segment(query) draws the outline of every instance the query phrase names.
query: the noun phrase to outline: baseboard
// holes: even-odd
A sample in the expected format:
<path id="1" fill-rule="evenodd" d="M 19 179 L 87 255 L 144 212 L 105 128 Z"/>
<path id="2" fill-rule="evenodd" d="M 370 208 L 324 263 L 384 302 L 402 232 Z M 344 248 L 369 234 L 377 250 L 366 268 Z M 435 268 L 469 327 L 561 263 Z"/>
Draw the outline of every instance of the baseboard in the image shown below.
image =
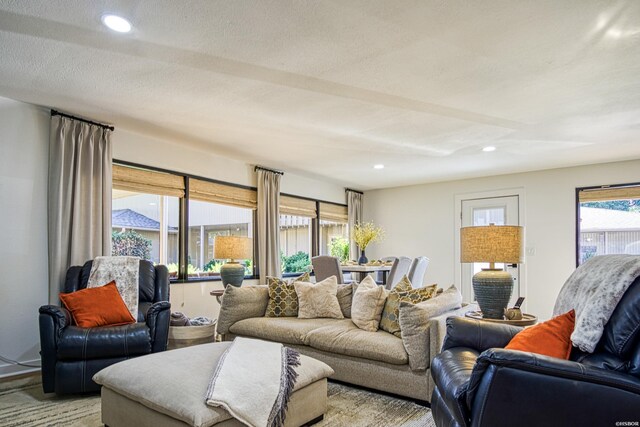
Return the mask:
<path id="1" fill-rule="evenodd" d="M 9 364 L 0 365 L 0 378 L 5 378 L 40 371 L 40 367 L 28 367 L 19 365 Z M 33 365 L 39 364 L 41 360 L 39 358 L 34 360 L 22 361 L 20 362 L 22 363 Z"/>

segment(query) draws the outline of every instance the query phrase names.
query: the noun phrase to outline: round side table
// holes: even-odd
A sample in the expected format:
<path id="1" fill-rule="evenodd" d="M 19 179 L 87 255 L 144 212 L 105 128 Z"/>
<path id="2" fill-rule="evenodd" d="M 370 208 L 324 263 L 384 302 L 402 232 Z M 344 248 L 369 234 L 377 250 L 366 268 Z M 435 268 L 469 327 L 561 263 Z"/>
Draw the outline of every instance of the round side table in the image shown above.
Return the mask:
<path id="1" fill-rule="evenodd" d="M 466 317 L 478 320 L 497 323 L 504 324 L 519 326 L 530 326 L 536 324 L 538 320 L 537 316 L 529 314 L 523 313 L 523 318 L 519 320 L 495 319 L 484 318 L 481 311 L 471 311 L 464 314 Z"/>
<path id="2" fill-rule="evenodd" d="M 224 293 L 224 289 L 216 289 L 218 290 L 214 290 L 210 291 L 210 295 L 216 297 L 217 301 L 221 304 L 221 298 Z"/>

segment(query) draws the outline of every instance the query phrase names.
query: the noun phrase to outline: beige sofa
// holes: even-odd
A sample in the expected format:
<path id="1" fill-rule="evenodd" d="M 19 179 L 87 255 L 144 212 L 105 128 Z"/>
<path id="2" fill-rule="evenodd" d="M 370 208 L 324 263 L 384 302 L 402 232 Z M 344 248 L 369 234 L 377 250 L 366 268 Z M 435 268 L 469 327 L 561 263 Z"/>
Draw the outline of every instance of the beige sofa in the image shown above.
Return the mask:
<path id="1" fill-rule="evenodd" d="M 440 352 L 445 331 L 446 317 L 463 315 L 467 311 L 475 309 L 475 306 L 467 305 L 427 320 L 424 338 L 427 342 L 422 343 L 426 353 L 426 369 L 411 369 L 409 354 L 402 339 L 382 330 L 370 332 L 359 329 L 350 319 L 300 319 L 293 317 L 264 317 L 268 301 L 268 290 L 266 286 L 244 286 L 234 289 L 227 288 L 223 297 L 218 322 L 218 332 L 224 340 L 232 340 L 237 336 L 250 337 L 283 343 L 306 355 L 327 363 L 335 372 L 331 379 L 428 402 L 434 387 L 428 366 L 433 357 Z"/>

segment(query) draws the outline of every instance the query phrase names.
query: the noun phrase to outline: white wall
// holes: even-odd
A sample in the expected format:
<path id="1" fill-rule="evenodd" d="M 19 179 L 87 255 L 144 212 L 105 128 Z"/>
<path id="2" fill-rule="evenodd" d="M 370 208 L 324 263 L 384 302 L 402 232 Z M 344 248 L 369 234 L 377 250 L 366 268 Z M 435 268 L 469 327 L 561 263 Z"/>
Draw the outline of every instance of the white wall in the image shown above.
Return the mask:
<path id="1" fill-rule="evenodd" d="M 48 302 L 47 204 L 48 139 L 49 133 L 49 111 L 41 108 L 0 97 L 0 301 L 2 301 L 0 313 L 0 355 L 26 364 L 39 364 L 39 347 L 38 308 Z M 28 370 L 28 368 L 20 367 L 0 361 L 0 377 Z"/>
<path id="2" fill-rule="evenodd" d="M 575 228 L 575 187 L 640 182 L 640 160 L 630 161 L 455 181 L 370 191 L 364 194 L 364 217 L 385 228 L 386 240 L 367 249 L 368 258 L 378 258 L 389 255 L 428 256 L 431 260 L 425 279 L 425 283 L 437 283 L 445 287 L 455 282 L 455 267 L 458 262 L 454 257 L 455 213 L 455 196 L 467 193 L 486 192 L 519 187 L 524 189 L 524 216 L 526 247 L 535 249 L 535 255 L 527 256 L 521 272 L 526 276 L 526 311 L 545 319 L 550 317 L 556 297 L 563 283 L 575 268 Z"/>
<path id="3" fill-rule="evenodd" d="M 117 128 L 112 136 L 113 150 L 113 158 L 120 160 L 171 170 L 242 185 L 256 186 L 256 175 L 251 165 L 244 162 L 228 158 L 215 154 L 215 149 L 205 146 L 198 148 L 175 141 L 160 139 L 138 133 L 125 129 Z M 281 181 L 281 192 L 339 203 L 346 203 L 345 189 L 341 186 L 324 181 L 314 179 L 286 172 Z"/>

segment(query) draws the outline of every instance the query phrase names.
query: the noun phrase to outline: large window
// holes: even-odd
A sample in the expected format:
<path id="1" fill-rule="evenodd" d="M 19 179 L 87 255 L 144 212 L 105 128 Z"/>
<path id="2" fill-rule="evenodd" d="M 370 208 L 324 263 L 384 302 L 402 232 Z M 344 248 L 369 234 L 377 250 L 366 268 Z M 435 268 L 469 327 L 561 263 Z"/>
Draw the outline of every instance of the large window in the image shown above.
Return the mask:
<path id="1" fill-rule="evenodd" d="M 114 165 L 113 172 L 112 213 L 112 255 L 122 255 L 137 256 L 157 264 L 167 265 L 172 278 L 177 278 L 179 258 L 179 200 L 184 194 L 184 182 L 182 178 L 162 173 Z"/>
<path id="2" fill-rule="evenodd" d="M 256 235 L 255 228 L 257 197 L 255 188 L 233 185 L 167 171 L 149 169 L 141 166 L 117 162 L 113 166 L 112 220 L 113 228 L 113 254 L 135 256 L 168 266 L 172 280 L 205 280 L 218 279 L 221 266 L 228 260 L 216 258 L 215 243 L 216 236 L 241 236 L 253 239 Z M 348 256 L 347 206 L 281 194 L 280 213 L 280 251 L 283 275 L 293 275 L 311 270 L 311 257 L 320 254 L 337 256 L 345 260 Z M 247 278 L 257 275 L 254 259 L 238 260 L 244 264 Z"/>
<path id="3" fill-rule="evenodd" d="M 315 252 L 313 249 L 314 243 L 313 232 L 317 214 L 316 203 L 315 201 L 287 196 L 281 196 L 280 207 L 280 237 L 281 265 L 283 274 L 302 273 L 311 269 L 311 258 Z"/>
<path id="4" fill-rule="evenodd" d="M 349 240 L 347 210 L 346 206 L 326 203 L 319 203 L 319 254 L 338 257 L 342 261 L 347 261 L 349 258 Z"/>
<path id="5" fill-rule="evenodd" d="M 578 189 L 578 242 L 577 259 L 579 265 L 594 256 L 608 254 L 640 254 L 640 185 L 629 184 L 603 187 Z"/>

